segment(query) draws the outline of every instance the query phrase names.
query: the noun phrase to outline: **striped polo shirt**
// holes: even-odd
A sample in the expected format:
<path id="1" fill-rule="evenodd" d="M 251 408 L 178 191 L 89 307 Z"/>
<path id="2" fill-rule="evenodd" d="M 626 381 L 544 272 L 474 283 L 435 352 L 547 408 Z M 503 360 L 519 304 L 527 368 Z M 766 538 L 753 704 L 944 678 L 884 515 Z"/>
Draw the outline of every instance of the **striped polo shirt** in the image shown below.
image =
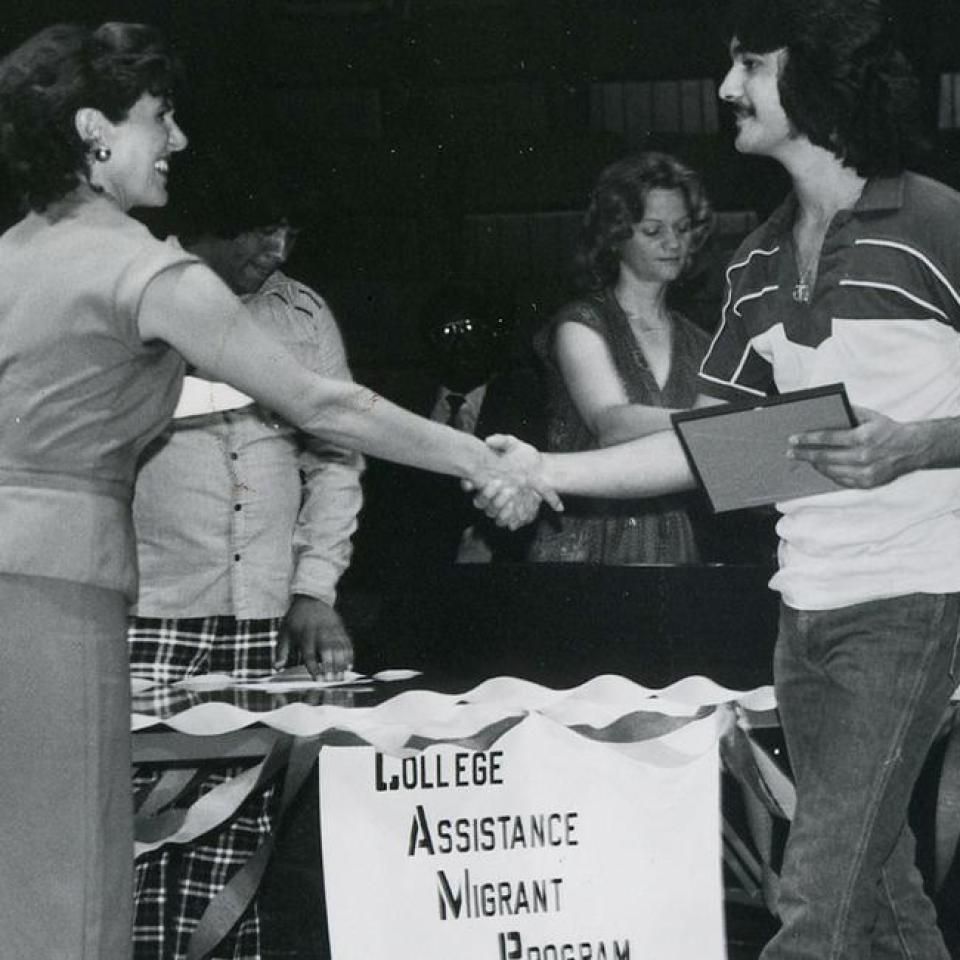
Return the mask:
<path id="1" fill-rule="evenodd" d="M 870 180 L 855 208 L 835 215 L 824 241 L 811 302 L 796 303 L 791 294 L 798 278 L 791 230 L 797 203 L 792 196 L 743 242 L 728 268 L 722 322 L 700 370 L 701 391 L 723 400 L 738 400 L 843 381 L 852 403 L 875 410 L 901 422 L 960 416 L 960 195 L 940 183 L 910 172 L 897 178 Z M 920 470 L 872 490 L 846 490 L 777 504 L 783 515 L 777 527 L 781 539 L 779 571 L 770 583 L 790 606 L 802 609 L 825 609 L 914 592 L 960 591 L 960 469 Z"/>

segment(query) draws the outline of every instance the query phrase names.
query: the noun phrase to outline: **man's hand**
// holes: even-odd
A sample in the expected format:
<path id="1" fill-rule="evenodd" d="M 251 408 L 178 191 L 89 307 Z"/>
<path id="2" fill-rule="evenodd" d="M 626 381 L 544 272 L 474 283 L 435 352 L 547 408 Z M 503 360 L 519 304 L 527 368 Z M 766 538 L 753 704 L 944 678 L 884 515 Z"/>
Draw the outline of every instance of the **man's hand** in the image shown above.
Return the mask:
<path id="1" fill-rule="evenodd" d="M 555 491 L 545 481 L 542 474 L 542 459 L 540 453 L 533 447 L 508 435 L 491 435 L 486 441 L 489 447 L 499 455 L 495 471 L 476 488 L 475 505 L 502 526 L 514 530 L 532 521 L 537 515 L 541 501 L 545 500 L 554 510 L 562 511 L 563 505 Z"/>
<path id="2" fill-rule="evenodd" d="M 322 600 L 301 595 L 295 595 L 282 624 L 277 647 L 276 664 L 278 668 L 286 667 L 292 646 L 299 653 L 311 676 L 316 680 L 321 674 L 324 680 L 341 680 L 346 670 L 352 669 L 354 656 L 352 643 L 339 615 L 332 606 Z"/>
<path id="3" fill-rule="evenodd" d="M 904 474 L 919 468 L 924 462 L 923 424 L 900 423 L 872 410 L 856 407 L 855 412 L 859 425 L 853 428 L 813 431 L 791 437 L 788 457 L 809 462 L 819 471 L 842 486 L 853 488 L 870 488 L 885 484 Z"/>

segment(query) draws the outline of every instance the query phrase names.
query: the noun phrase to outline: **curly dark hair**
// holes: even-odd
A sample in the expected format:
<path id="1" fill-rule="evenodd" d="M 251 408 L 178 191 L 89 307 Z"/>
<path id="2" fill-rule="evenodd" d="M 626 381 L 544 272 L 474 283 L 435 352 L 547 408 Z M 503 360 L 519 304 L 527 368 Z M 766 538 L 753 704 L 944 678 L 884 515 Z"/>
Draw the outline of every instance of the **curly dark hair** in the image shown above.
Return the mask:
<path id="1" fill-rule="evenodd" d="M 634 225 L 643 219 L 646 199 L 652 189 L 679 190 L 683 194 L 692 224 L 691 253 L 700 248 L 709 236 L 714 220 L 713 212 L 699 176 L 676 158 L 666 153 L 648 151 L 622 159 L 604 169 L 590 195 L 590 200 L 580 228 L 574 259 L 574 280 L 579 289 L 586 291 L 596 291 L 611 286 L 618 278 L 620 263 L 620 247 L 633 233 Z"/>
<path id="2" fill-rule="evenodd" d="M 911 157 L 925 146 L 918 105 L 919 88 L 910 65 L 898 46 L 893 19 L 882 0 L 735 0 L 728 16 L 727 32 L 744 51 L 763 54 L 784 48 L 787 53 L 778 84 L 781 103 L 794 128 L 815 144 L 828 150 L 863 177 L 901 173 Z"/>
<path id="3" fill-rule="evenodd" d="M 83 142 L 75 127 L 76 111 L 88 106 L 100 110 L 113 123 L 121 122 L 143 93 L 170 98 L 181 77 L 181 66 L 155 28 L 140 24 L 106 23 L 95 29 L 73 24 L 56 24 L 38 33 L 0 61 L 0 154 L 23 207 L 40 211 L 75 188 L 89 172 L 89 145 Z"/>
<path id="4" fill-rule="evenodd" d="M 202 143 L 202 136 L 192 140 L 190 153 L 178 166 L 177 189 L 170 202 L 158 218 L 186 245 L 204 236 L 232 239 L 249 230 L 296 220 L 298 198 L 284 176 L 279 155 L 265 142 L 258 142 L 256 165 L 238 164 L 236 158 L 250 149 L 249 134 L 235 128 L 228 131 L 217 130 L 216 142 Z"/>

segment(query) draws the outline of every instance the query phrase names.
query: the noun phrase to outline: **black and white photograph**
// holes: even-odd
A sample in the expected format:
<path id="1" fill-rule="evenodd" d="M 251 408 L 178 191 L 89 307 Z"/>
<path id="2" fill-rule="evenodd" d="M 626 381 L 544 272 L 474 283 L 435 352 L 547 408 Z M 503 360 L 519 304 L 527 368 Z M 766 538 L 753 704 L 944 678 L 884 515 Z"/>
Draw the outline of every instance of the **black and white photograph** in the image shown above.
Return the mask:
<path id="1" fill-rule="evenodd" d="M 960 960 L 960 324 L 960 0 L 9 0 L 0 24 L 0 959 L 37 960 Z"/>

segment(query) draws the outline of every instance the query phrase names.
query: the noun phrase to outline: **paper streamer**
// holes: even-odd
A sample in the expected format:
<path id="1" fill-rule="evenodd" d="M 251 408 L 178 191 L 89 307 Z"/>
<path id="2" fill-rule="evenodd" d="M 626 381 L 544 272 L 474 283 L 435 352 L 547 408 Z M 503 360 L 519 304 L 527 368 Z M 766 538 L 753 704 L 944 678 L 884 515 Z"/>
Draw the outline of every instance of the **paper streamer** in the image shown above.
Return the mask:
<path id="1" fill-rule="evenodd" d="M 648 688 L 620 676 L 606 674 L 569 689 L 555 689 L 514 677 L 496 677 L 458 695 L 425 690 L 406 690 L 373 707 L 285 703 L 273 709 L 254 711 L 226 702 L 202 702 L 164 719 L 145 713 L 132 713 L 132 729 L 136 732 L 160 726 L 194 736 L 223 735 L 258 723 L 298 738 L 329 736 L 334 732 L 395 755 L 411 750 L 410 743 L 465 741 L 509 718 L 519 718 L 533 711 L 592 738 L 621 743 L 656 737 L 702 717 L 722 705 L 735 705 L 740 715 L 761 714 L 775 707 L 772 687 L 741 691 L 725 688 L 704 677 L 688 677 L 662 689 Z"/>

